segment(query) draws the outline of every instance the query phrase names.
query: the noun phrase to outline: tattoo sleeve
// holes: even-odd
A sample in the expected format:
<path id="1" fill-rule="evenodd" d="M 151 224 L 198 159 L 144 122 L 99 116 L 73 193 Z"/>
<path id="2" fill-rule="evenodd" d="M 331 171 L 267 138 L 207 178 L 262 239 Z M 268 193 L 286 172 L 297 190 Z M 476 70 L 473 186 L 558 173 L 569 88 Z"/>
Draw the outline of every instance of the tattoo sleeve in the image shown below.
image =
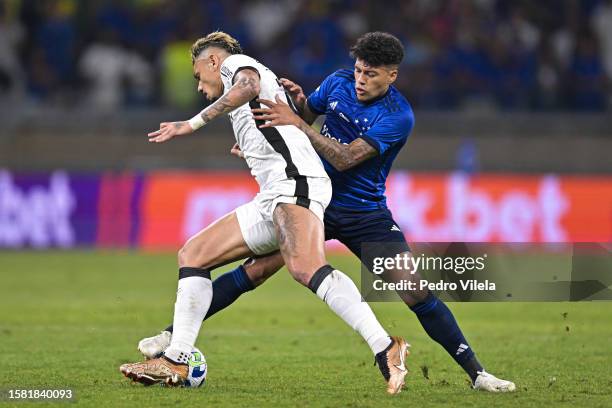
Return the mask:
<path id="1" fill-rule="evenodd" d="M 209 122 L 219 116 L 226 113 L 230 112 L 248 102 L 257 96 L 260 91 L 260 81 L 259 74 L 251 69 L 243 69 L 236 74 L 235 82 L 229 91 L 212 104 L 203 110 L 200 115 L 205 122 Z"/>
<path id="2" fill-rule="evenodd" d="M 343 171 L 349 169 L 378 154 L 377 150 L 369 144 L 363 138 L 358 138 L 348 145 L 345 145 L 333 139 L 326 137 L 319 133 L 302 120 L 300 120 L 298 126 L 308 137 L 315 150 L 327 160 L 336 170 Z"/>

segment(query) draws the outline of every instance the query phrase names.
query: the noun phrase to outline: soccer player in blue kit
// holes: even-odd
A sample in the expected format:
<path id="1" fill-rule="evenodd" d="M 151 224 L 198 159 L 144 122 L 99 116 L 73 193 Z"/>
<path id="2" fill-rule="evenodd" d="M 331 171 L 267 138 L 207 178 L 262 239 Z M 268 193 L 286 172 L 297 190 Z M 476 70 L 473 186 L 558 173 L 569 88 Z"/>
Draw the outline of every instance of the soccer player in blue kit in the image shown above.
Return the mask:
<path id="1" fill-rule="evenodd" d="M 256 120 L 266 121 L 261 127 L 293 125 L 305 132 L 320 157 L 332 182 L 333 195 L 324 217 L 326 239 L 337 239 L 349 248 L 366 265 L 371 265 L 372 254 L 362 254 L 362 243 L 387 243 L 391 245 L 380 245 L 375 256 L 395 258 L 397 254 L 410 254 L 409 246 L 386 205 L 385 182 L 393 161 L 405 143 L 414 125 L 414 117 L 410 104 L 392 84 L 397 78 L 399 66 L 403 58 L 403 46 L 395 36 L 383 32 L 371 32 L 360 37 L 351 49 L 351 54 L 355 59 L 354 70 L 339 70 L 327 77 L 307 99 L 299 85 L 285 79 L 281 81 L 295 106 L 291 107 L 278 99 L 274 101 L 260 100 L 267 108 L 253 110 Z M 498 378 L 485 371 L 477 359 L 448 307 L 429 290 L 415 290 L 398 293 L 407 306 L 413 311 L 429 336 L 443 347 L 471 378 L 473 388 L 493 392 L 515 391 L 515 383 Z M 257 287 L 283 266 L 283 260 L 278 252 L 253 259 L 216 279 L 213 283 L 213 299 L 206 318 L 233 303 L 240 295 Z M 139 344 L 139 349 L 147 358 L 160 355 L 170 342 L 172 330 L 171 326 L 156 336 L 144 339 Z M 327 115 L 320 133 L 309 126 L 320 115 Z M 379 367 L 386 367 L 385 361 L 377 361 Z M 420 279 L 417 271 L 410 279 Z M 231 152 L 240 155 L 236 145 Z"/>

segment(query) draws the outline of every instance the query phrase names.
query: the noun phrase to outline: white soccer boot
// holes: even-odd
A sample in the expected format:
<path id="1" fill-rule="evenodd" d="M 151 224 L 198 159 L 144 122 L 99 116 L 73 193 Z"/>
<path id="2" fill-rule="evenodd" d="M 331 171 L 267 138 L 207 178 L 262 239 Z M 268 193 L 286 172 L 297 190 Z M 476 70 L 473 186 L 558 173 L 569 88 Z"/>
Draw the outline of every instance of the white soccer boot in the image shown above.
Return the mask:
<path id="1" fill-rule="evenodd" d="M 160 357 L 170 344 L 172 334 L 167 331 L 162 331 L 161 333 L 155 336 L 142 339 L 138 344 L 138 349 L 143 355 L 147 359 L 154 359 Z"/>
<path id="2" fill-rule="evenodd" d="M 516 387 L 514 383 L 506 380 L 500 379 L 489 373 L 483 370 L 477 373 L 480 375 L 478 375 L 472 387 L 476 390 L 480 390 L 497 393 L 500 392 L 511 392 L 515 391 Z"/>

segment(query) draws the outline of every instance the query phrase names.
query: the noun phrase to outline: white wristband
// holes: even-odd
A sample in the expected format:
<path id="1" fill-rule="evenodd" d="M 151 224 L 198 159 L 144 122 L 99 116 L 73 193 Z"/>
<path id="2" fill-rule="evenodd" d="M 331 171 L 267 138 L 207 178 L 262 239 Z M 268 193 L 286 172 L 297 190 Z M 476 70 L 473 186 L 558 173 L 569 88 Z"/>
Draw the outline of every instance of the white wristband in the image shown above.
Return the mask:
<path id="1" fill-rule="evenodd" d="M 200 113 L 199 113 L 188 121 L 189 124 L 194 131 L 204 126 L 206 123 L 202 117 Z"/>

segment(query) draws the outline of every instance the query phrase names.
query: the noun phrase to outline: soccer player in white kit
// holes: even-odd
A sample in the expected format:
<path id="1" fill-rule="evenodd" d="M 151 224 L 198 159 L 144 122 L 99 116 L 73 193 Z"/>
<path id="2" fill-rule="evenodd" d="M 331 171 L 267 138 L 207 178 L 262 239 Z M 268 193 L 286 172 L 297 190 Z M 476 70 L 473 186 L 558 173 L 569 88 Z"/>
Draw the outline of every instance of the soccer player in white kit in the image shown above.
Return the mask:
<path id="1" fill-rule="evenodd" d="M 386 358 L 387 366 L 379 367 L 387 382 L 387 392 L 394 394 L 400 392 L 407 372 L 404 361 L 408 353 L 408 344 L 401 337 L 390 337 L 382 327 L 350 278 L 327 263 L 324 252 L 323 214 L 331 198 L 331 184 L 319 158 L 306 135 L 295 126 L 261 127 L 264 121 L 255 121 L 250 109 L 261 107 L 257 98 L 272 100 L 277 96 L 287 103 L 284 90 L 274 73 L 254 59 L 245 55 L 235 39 L 223 32 L 214 32 L 194 42 L 191 51 L 194 76 L 198 82 L 198 91 L 214 102 L 189 121 L 161 123 L 160 129 L 148 135 L 151 142 L 165 142 L 176 136 L 190 134 L 213 119 L 225 113 L 229 114 L 237 142 L 260 189 L 254 200 L 216 221 L 189 239 L 178 254 L 179 278 L 173 323 L 174 329 L 171 343 L 162 357 L 139 363 L 121 365 L 120 370 L 127 378 L 146 384 L 161 383 L 180 386 L 188 376 L 187 362 L 212 299 L 211 269 L 231 262 L 256 255 L 263 255 L 279 249 L 289 271 L 298 282 L 308 287 L 340 317 L 363 337 L 375 355 L 382 353 Z"/>

